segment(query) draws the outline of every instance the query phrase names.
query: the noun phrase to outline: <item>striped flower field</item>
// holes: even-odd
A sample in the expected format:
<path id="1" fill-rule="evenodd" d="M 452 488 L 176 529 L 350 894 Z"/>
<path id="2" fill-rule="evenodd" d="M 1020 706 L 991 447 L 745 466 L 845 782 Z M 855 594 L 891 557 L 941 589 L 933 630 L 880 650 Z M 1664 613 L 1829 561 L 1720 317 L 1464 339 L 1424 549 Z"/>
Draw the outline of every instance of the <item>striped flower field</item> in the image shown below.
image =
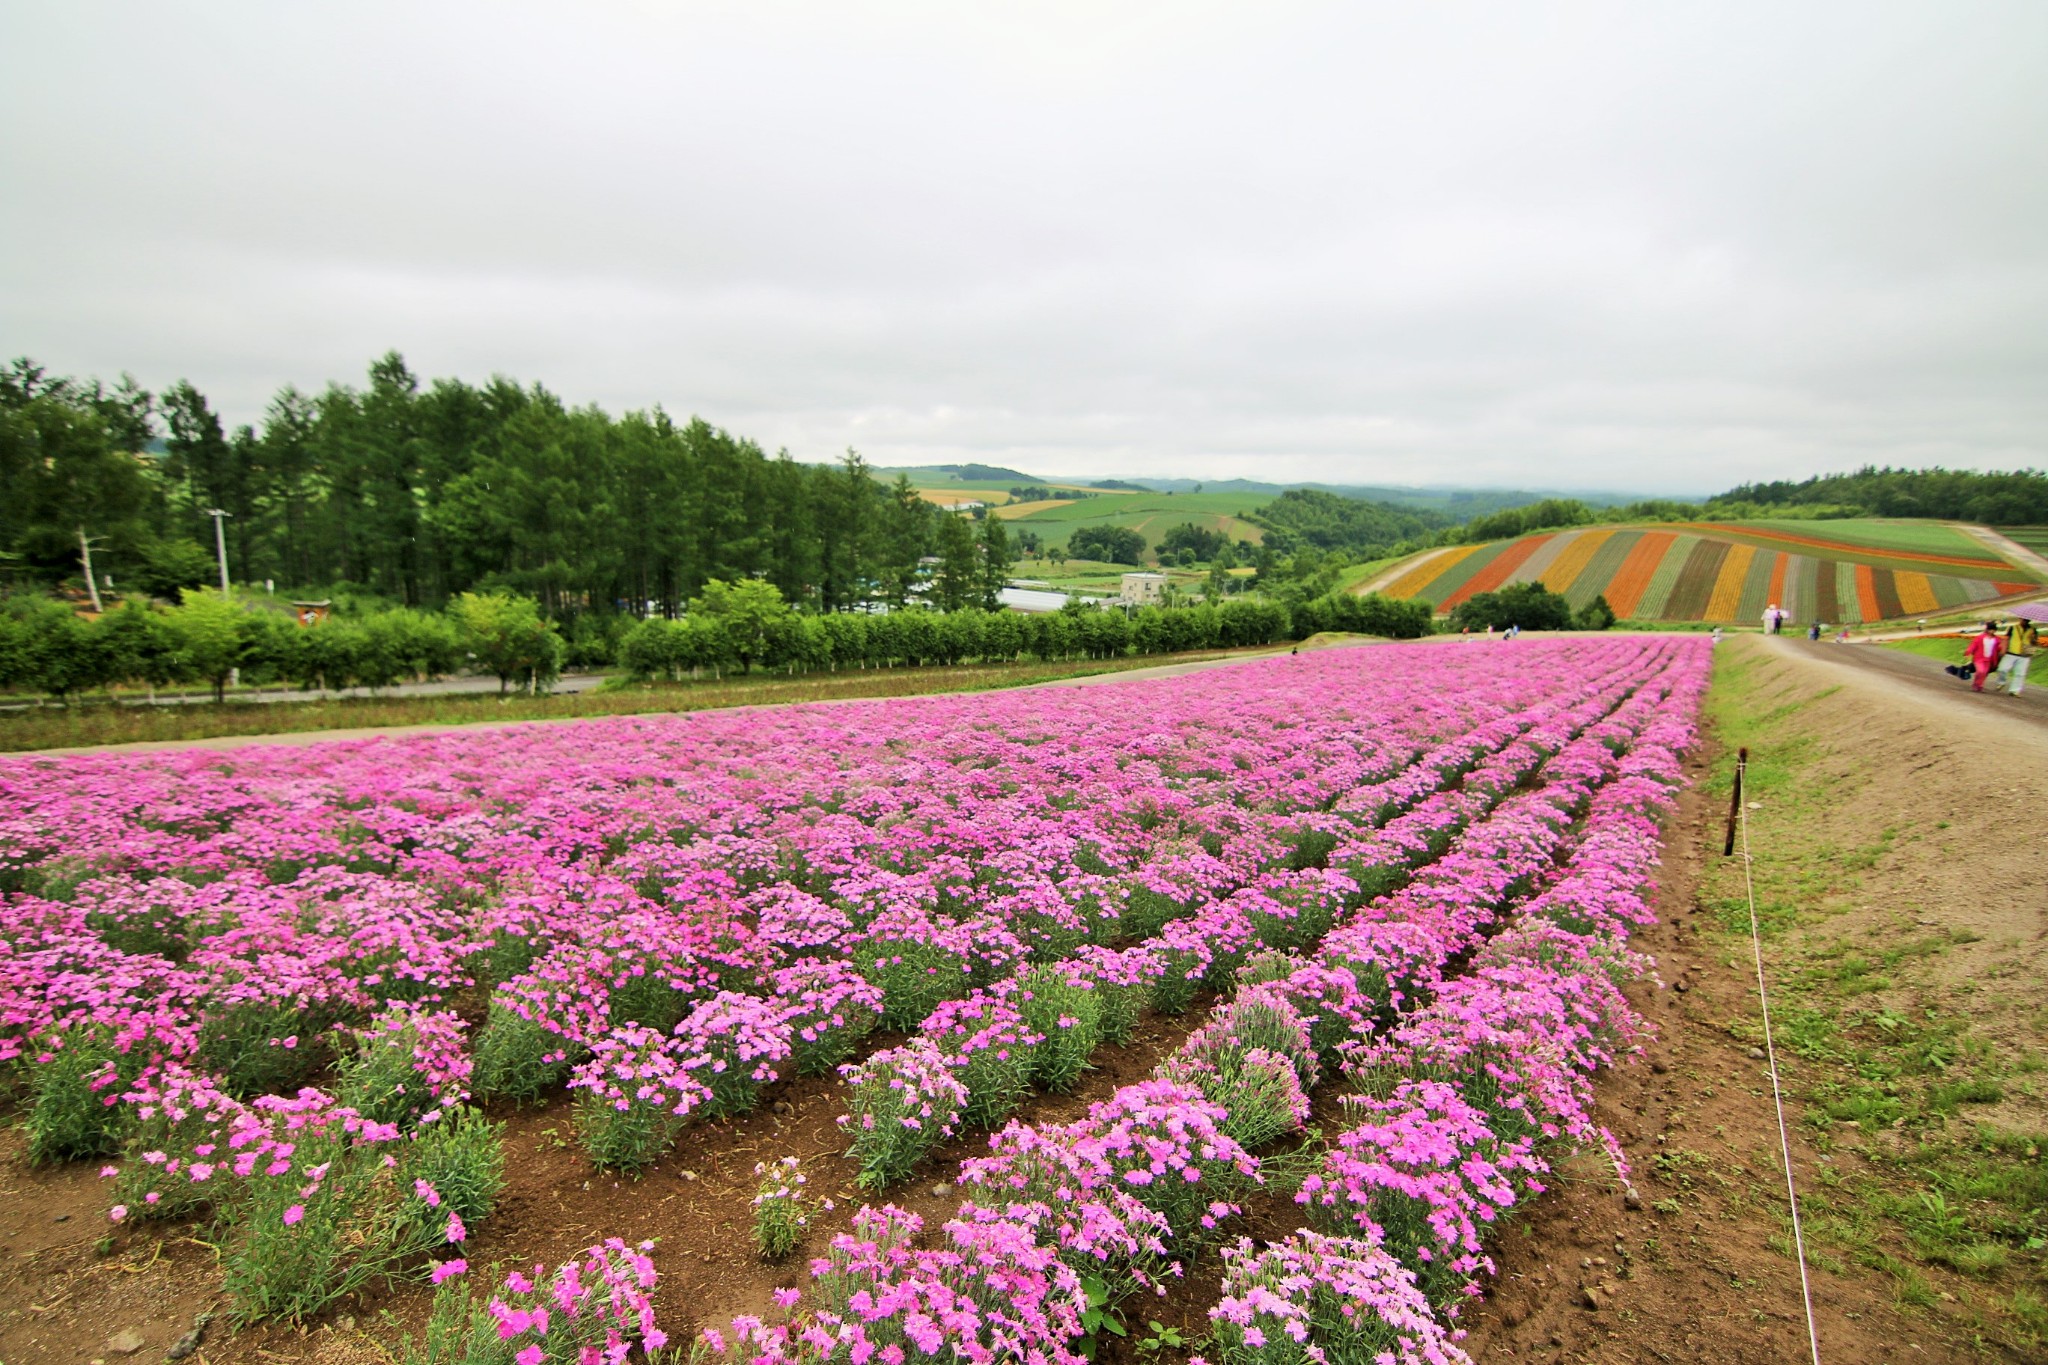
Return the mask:
<path id="1" fill-rule="evenodd" d="M 1739 622 L 1758 620 L 1772 602 L 1786 608 L 1795 620 L 1850 624 L 1936 613 L 2005 598 L 2039 586 L 2033 574 L 1957 537 L 1953 548 L 1938 549 L 1860 543 L 1877 538 L 1862 530 L 1854 541 L 1829 535 L 1826 523 L 1799 523 L 1795 529 L 1743 524 L 1697 523 L 1642 527 L 1598 527 L 1545 532 L 1482 545 L 1453 547 L 1424 554 L 1379 590 L 1391 597 L 1423 599 L 1445 614 L 1475 594 L 1539 581 L 1579 609 L 1601 594 L 1624 620 Z"/>

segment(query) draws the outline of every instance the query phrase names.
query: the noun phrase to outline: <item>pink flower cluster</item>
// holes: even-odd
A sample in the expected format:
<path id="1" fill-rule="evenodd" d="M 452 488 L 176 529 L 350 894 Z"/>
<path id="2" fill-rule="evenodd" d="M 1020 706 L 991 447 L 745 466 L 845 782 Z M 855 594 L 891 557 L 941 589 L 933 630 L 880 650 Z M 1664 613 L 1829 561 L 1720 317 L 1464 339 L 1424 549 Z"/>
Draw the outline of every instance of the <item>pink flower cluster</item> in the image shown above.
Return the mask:
<path id="1" fill-rule="evenodd" d="M 614 1237 L 587 1249 L 578 1260 L 563 1263 L 551 1276 L 543 1265 L 535 1265 L 530 1273 L 508 1273 L 499 1291 L 488 1302 L 486 1310 L 495 1327 L 495 1335 L 517 1365 L 622 1365 L 636 1344 L 650 1354 L 665 1347 L 668 1336 L 657 1326 L 650 1298 L 658 1277 L 650 1256 L 652 1242 L 633 1247 Z"/>

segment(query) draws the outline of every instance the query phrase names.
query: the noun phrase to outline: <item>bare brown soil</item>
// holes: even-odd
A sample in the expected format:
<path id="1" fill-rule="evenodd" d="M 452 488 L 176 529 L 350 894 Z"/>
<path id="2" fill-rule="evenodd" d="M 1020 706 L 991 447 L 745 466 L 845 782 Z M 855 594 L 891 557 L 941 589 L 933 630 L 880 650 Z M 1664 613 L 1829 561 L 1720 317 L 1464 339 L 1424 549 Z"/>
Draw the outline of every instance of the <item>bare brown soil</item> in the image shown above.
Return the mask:
<path id="1" fill-rule="evenodd" d="M 1692 787 L 1667 835 L 1658 924 L 1636 940 L 1658 959 L 1664 989 L 1641 985 L 1631 994 L 1660 1032 L 1644 1063 L 1602 1078 L 1600 1118 L 1620 1139 L 1634 1167 L 1641 1208 L 1629 1209 L 1600 1164 L 1589 1159 L 1499 1243 L 1500 1275 L 1484 1304 L 1467 1317 L 1474 1361 L 1795 1362 L 1810 1358 L 1766 1063 L 1752 1052 L 1760 1016 L 1748 940 L 1723 933 L 1710 910 L 1714 895 L 1741 894 L 1740 865 L 1720 859 L 1727 811 L 1697 786 L 1716 751 L 1712 745 L 1691 759 Z M 2048 741 L 1966 691 L 1958 698 L 1759 639 L 1729 643 L 1757 660 L 1756 703 L 1771 709 L 1798 706 L 1792 722 L 1810 745 L 1801 760 L 1830 795 L 1816 810 L 1780 815 L 1770 793 L 1752 794 L 1751 835 L 1756 863 L 1797 857 L 1819 864 L 1827 850 L 1882 849 L 1853 884 L 1815 889 L 1794 928 L 1766 942 L 1766 974 L 1776 985 L 1814 950 L 1842 941 L 1885 943 L 1943 928 L 1978 936 L 1928 963 L 1928 981 L 1871 998 L 1904 1011 L 1931 999 L 1961 1012 L 2014 1058 L 2045 1055 L 2038 993 L 2048 970 L 2048 898 L 2039 871 L 2048 842 L 2048 808 L 2024 775 L 2048 772 Z M 1934 1308 L 1902 1308 L 1894 1279 L 1811 1237 L 1808 1244 L 1833 1266 L 1810 1274 L 1823 1362 L 2039 1360 L 1986 1334 L 1968 1309 L 1986 1299 L 1985 1286 L 1935 1266 L 1917 1266 L 1937 1295 Z M 1886 1131 L 1836 1143 L 1823 1155 L 1788 1094 L 1794 1171 L 1803 1198 L 1824 1187 L 1823 1169 L 1884 1178 L 1908 1136 Z M 1969 1113 L 1966 1121 L 2037 1133 L 2048 1129 L 2048 1104 L 2012 1091 L 1996 1107 Z M 1789 1092 L 1804 1090 L 1816 1070 L 1785 1051 L 1778 1056 Z M 1911 1254 L 1894 1232 L 1882 1249 L 1905 1258 Z M 1987 782 L 1990 770 L 2021 780 Z"/>

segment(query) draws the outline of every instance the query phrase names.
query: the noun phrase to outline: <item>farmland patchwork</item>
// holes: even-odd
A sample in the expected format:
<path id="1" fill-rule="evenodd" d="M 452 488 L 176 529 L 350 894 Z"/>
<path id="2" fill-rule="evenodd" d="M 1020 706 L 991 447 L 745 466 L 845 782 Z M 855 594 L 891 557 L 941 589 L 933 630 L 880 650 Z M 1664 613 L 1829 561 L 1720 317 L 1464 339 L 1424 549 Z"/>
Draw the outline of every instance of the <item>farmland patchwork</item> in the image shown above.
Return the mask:
<path id="1" fill-rule="evenodd" d="M 1516 539 L 1425 553 L 1381 589 L 1387 596 L 1424 600 L 1446 613 L 1475 593 L 1539 581 L 1580 609 L 1601 594 L 1623 619 L 1754 623 L 1773 602 L 1789 609 L 1797 621 L 1854 624 L 1968 607 L 2036 589 L 2032 573 L 1961 537 L 1934 538 L 1947 527 L 1911 527 L 1894 538 L 1913 544 L 1886 544 L 1888 524 L 1834 533 L 1823 521 L 1784 531 L 1768 524 L 1706 523 L 1668 527 L 1587 528 L 1534 534 Z"/>
<path id="2" fill-rule="evenodd" d="M 471 1291 L 463 1243 L 488 1223 L 503 1178 L 497 1126 L 475 1107 L 573 1094 L 576 1136 L 600 1169 L 654 1167 L 684 1128 L 755 1108 L 799 1072 L 841 1075 L 846 1139 L 875 1198 L 914 1175 L 947 1134 L 987 1131 L 989 1151 L 962 1169 L 959 1213 L 937 1230 L 888 1202 L 861 1209 L 777 1309 L 703 1335 L 711 1354 L 758 1360 L 1079 1362 L 1093 1334 L 1199 1273 L 1212 1277 L 1214 1356 L 1237 1365 L 1376 1358 L 1459 1362 L 1457 1313 L 1484 1280 L 1496 1231 L 1571 1149 L 1620 1150 L 1591 1119 L 1591 1076 L 1634 1048 L 1645 1027 L 1621 992 L 1651 966 L 1632 950 L 1707 671 L 1704 641 L 1620 639 L 1323 651 L 1170 679 L 1056 691 L 612 721 L 324 746 L 1 762 L 0 1060 L 23 1064 L 36 1159 L 106 1161 L 115 1221 L 166 1224 L 219 1214 L 225 1287 L 239 1318 L 302 1321 L 373 1280 L 419 1277 L 437 1285 L 430 1331 L 533 1365 L 666 1345 L 654 1315 L 659 1248 L 600 1240 L 577 1260 Z M 1145 1015 L 1207 1006 L 1203 1021 L 1155 1070 L 1058 1126 L 1017 1118 L 1034 1095 L 1068 1090 Z M 790 1160 L 764 1166 L 753 1219 L 764 1248 L 800 1244 L 814 1209 Z M 1291 1194 L 1300 1230 L 1258 1245 L 1233 1229 L 1247 1198 Z M 1523 556 L 1587 570 L 1623 532 L 1543 537 Z M 1735 551 L 1721 551 L 1706 591 L 1638 565 L 1643 591 L 1717 597 Z M 1320 1098 L 1348 1100 L 1338 1132 L 1307 1129 Z"/>

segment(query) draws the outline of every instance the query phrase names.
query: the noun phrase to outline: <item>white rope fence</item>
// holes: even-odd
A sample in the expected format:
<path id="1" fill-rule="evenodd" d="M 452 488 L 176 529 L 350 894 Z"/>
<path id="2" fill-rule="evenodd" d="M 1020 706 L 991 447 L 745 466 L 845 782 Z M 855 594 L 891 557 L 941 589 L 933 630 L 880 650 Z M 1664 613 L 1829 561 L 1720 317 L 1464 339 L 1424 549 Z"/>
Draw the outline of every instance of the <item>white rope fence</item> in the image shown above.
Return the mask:
<path id="1" fill-rule="evenodd" d="M 1746 889 L 1757 987 L 1762 1014 L 1766 1056 L 1774 1102 L 1811 1355 L 1813 1365 L 1821 1363 L 1799 1207 L 1770 1016 L 1748 838 L 1748 810 L 1744 795 L 1747 749 L 1740 750 L 1735 774 L 1733 798 L 1735 822 L 1740 834 L 1741 856 Z"/>

